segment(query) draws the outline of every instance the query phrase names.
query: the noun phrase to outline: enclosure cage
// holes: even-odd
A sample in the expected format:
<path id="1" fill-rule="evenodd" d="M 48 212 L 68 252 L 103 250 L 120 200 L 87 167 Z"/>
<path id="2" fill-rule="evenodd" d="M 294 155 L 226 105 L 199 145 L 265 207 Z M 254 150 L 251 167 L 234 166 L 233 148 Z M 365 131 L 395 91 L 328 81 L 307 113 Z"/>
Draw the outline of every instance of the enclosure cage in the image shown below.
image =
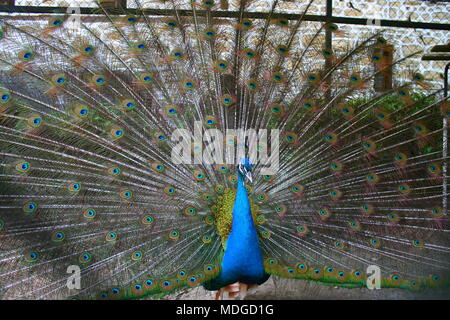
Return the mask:
<path id="1" fill-rule="evenodd" d="M 228 0 L 220 0 L 210 12 L 212 16 L 225 26 L 236 19 L 249 18 L 261 23 L 268 19 L 285 19 L 288 24 L 303 19 L 302 36 L 312 35 L 325 23 L 332 23 L 339 26 L 340 32 L 335 34 L 328 30 L 324 30 L 321 40 L 324 47 L 337 53 L 346 51 L 357 44 L 360 38 L 381 31 L 388 44 L 378 53 L 388 57 L 389 64 L 404 57 L 410 57 L 396 64 L 391 70 L 376 75 L 367 90 L 382 92 L 391 89 L 411 77 L 412 72 L 418 72 L 424 75 L 428 85 L 422 90 L 433 92 L 446 96 L 448 89 L 446 85 L 450 55 L 443 55 L 428 59 L 422 59 L 425 54 L 435 51 L 437 46 L 448 53 L 450 42 L 450 1 L 428 0 L 316 0 L 306 9 L 308 1 L 296 0 L 280 0 L 274 13 L 270 12 L 272 0 L 259 0 L 251 1 L 246 12 L 240 15 L 238 1 Z M 101 28 L 106 16 L 100 11 L 98 2 L 102 2 L 103 7 L 113 18 L 130 14 L 143 13 L 150 19 L 158 20 L 175 14 L 184 18 L 188 23 L 195 17 L 206 16 L 204 8 L 193 12 L 191 2 L 201 2 L 201 0 L 28 0 L 0 0 L 0 20 L 20 25 L 27 25 L 31 22 L 45 24 L 50 15 L 75 15 L 86 23 L 97 24 Z M 442 159 L 448 158 L 448 126 L 447 119 L 443 117 Z M 443 179 L 443 208 L 447 211 L 447 179 Z M 447 163 L 443 163 L 443 177 L 447 176 Z M 365 63 L 375 67 L 369 59 Z M 222 79 L 225 83 L 233 80 Z"/>

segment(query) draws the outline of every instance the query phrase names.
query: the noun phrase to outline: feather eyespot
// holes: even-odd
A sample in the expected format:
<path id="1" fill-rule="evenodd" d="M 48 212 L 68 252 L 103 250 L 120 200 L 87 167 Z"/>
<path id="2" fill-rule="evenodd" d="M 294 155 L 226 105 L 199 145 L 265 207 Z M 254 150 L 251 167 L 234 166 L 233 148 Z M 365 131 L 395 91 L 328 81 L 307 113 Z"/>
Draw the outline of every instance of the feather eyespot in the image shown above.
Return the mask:
<path id="1" fill-rule="evenodd" d="M 34 53 L 32 51 L 28 50 L 22 50 L 24 51 L 20 51 L 18 55 L 20 61 L 27 62 L 33 59 L 34 57 Z"/>
<path id="2" fill-rule="evenodd" d="M 197 210 L 194 207 L 190 206 L 184 209 L 184 214 L 187 216 L 193 216 L 197 214 Z"/>
<path id="3" fill-rule="evenodd" d="M 282 56 L 287 56 L 289 53 L 289 48 L 287 46 L 283 45 L 278 45 L 275 49 L 278 54 Z"/>
<path id="4" fill-rule="evenodd" d="M 245 83 L 245 86 L 248 88 L 246 89 L 253 90 L 257 90 L 258 88 L 258 84 L 256 80 L 251 79 L 249 80 Z"/>
<path id="5" fill-rule="evenodd" d="M 146 225 L 147 226 L 152 225 L 154 221 L 154 218 L 151 216 L 148 215 L 144 216 L 141 220 L 142 224 Z"/>
<path id="6" fill-rule="evenodd" d="M 62 26 L 63 22 L 63 19 L 56 17 L 54 17 L 49 20 L 48 25 L 51 28 L 56 28 Z"/>
<path id="7" fill-rule="evenodd" d="M 133 110 L 136 106 L 136 102 L 134 100 L 130 99 L 126 99 L 121 102 L 121 109 L 124 111 L 129 111 Z"/>
<path id="8" fill-rule="evenodd" d="M 177 20 L 173 18 L 169 18 L 169 19 L 165 21 L 165 27 L 167 27 L 169 29 L 174 29 L 179 26 L 179 25 Z"/>
<path id="9" fill-rule="evenodd" d="M 131 290 L 134 294 L 138 295 L 142 295 L 144 293 L 144 289 L 142 285 L 140 284 L 134 284 L 131 286 Z"/>
<path id="10" fill-rule="evenodd" d="M 324 138 L 327 143 L 332 144 L 330 145 L 336 144 L 337 140 L 338 140 L 338 138 L 337 134 L 332 132 L 327 132 L 329 133 L 326 133 Z"/>
<path id="11" fill-rule="evenodd" d="M 61 242 L 65 240 L 65 234 L 62 232 L 57 232 L 53 233 L 51 238 L 53 242 Z"/>
<path id="12" fill-rule="evenodd" d="M 322 278 L 323 274 L 323 271 L 321 269 L 317 268 L 312 268 L 314 269 L 310 269 L 310 276 L 314 279 L 318 279 Z"/>
<path id="13" fill-rule="evenodd" d="M 267 200 L 267 195 L 264 193 L 260 193 L 259 195 L 258 193 L 256 197 L 258 201 L 263 202 Z"/>
<path id="14" fill-rule="evenodd" d="M 206 244 L 212 243 L 211 242 L 212 240 L 210 236 L 208 235 L 204 235 L 201 237 L 201 241 Z"/>
<path id="15" fill-rule="evenodd" d="M 155 282 L 153 280 L 149 279 L 148 279 L 144 282 L 144 286 L 146 290 L 153 290 L 155 287 Z"/>
<path id="16" fill-rule="evenodd" d="M 369 215 L 374 212 L 374 207 L 371 205 L 367 204 L 363 204 L 360 208 L 361 213 L 365 215 Z"/>
<path id="17" fill-rule="evenodd" d="M 216 167 L 219 172 L 226 173 L 228 171 L 228 167 L 225 165 L 219 165 Z"/>
<path id="18" fill-rule="evenodd" d="M 114 232 L 110 232 L 108 233 L 107 233 L 105 237 L 106 239 L 106 241 L 111 242 L 116 241 L 118 237 L 117 235 L 118 234 Z"/>
<path id="19" fill-rule="evenodd" d="M 332 161 L 330 164 L 330 166 L 331 170 L 337 173 L 341 172 L 343 168 L 343 164 L 339 161 Z"/>
<path id="20" fill-rule="evenodd" d="M 176 189 L 172 186 L 166 186 L 164 189 L 165 194 L 171 196 L 175 195 L 176 193 Z"/>
<path id="21" fill-rule="evenodd" d="M 72 193 L 78 193 L 81 189 L 81 184 L 78 182 L 70 182 L 67 186 L 68 191 Z"/>
<path id="22" fill-rule="evenodd" d="M 388 218 L 389 223 L 394 224 L 396 224 L 400 219 L 399 215 L 392 213 L 387 215 L 387 220 Z"/>
<path id="23" fill-rule="evenodd" d="M 290 187 L 290 191 L 295 194 L 299 194 L 303 192 L 304 191 L 304 187 L 300 184 L 295 184 Z"/>
<path id="24" fill-rule="evenodd" d="M 210 199 L 212 199 L 210 194 L 208 193 L 203 193 L 202 196 L 202 200 L 208 202 L 212 200 Z"/>
<path id="25" fill-rule="evenodd" d="M 90 208 L 83 210 L 83 215 L 85 218 L 90 220 L 95 218 L 96 216 L 96 211 L 94 209 Z"/>
<path id="26" fill-rule="evenodd" d="M 309 231 L 307 226 L 305 225 L 298 225 L 296 228 L 296 232 L 298 236 L 302 237 L 306 235 L 308 232 Z"/>
<path id="27" fill-rule="evenodd" d="M 184 54 L 182 50 L 180 49 L 175 49 L 171 51 L 170 55 L 171 59 L 175 60 L 179 60 L 184 58 Z"/>
<path id="28" fill-rule="evenodd" d="M 20 174 L 25 175 L 31 170 L 31 164 L 28 162 L 23 160 L 18 162 L 17 162 L 15 166 L 15 170 Z"/>
<path id="29" fill-rule="evenodd" d="M 349 220 L 348 225 L 351 230 L 357 231 L 361 229 L 361 223 L 359 221 L 355 220 L 351 221 L 350 222 Z"/>
<path id="30" fill-rule="evenodd" d="M 180 236 L 180 233 L 178 231 L 174 230 L 173 230 L 169 232 L 169 238 L 172 240 L 178 240 Z"/>
<path id="31" fill-rule="evenodd" d="M 235 103 L 235 99 L 230 95 L 228 94 L 226 94 L 221 97 L 221 102 L 223 105 L 228 107 L 229 106 L 233 105 Z"/>
<path id="32" fill-rule="evenodd" d="M 216 31 L 213 29 L 209 28 L 205 30 L 204 29 L 203 36 L 204 34 L 204 39 L 207 40 L 214 39 L 216 36 Z"/>
<path id="33" fill-rule="evenodd" d="M 131 258 L 134 261 L 138 261 L 142 259 L 142 252 L 140 251 L 136 251 L 132 253 Z"/>
<path id="34" fill-rule="evenodd" d="M 95 49 L 94 47 L 90 45 L 87 45 L 82 48 L 82 53 L 85 55 L 92 55 L 94 53 Z"/>
<path id="35" fill-rule="evenodd" d="M 28 117 L 27 123 L 28 127 L 32 128 L 36 128 L 41 127 L 42 123 L 43 123 L 42 118 L 41 116 L 37 115 L 30 115 L 32 116 Z"/>
<path id="36" fill-rule="evenodd" d="M 258 225 L 263 225 L 264 223 L 265 225 L 266 219 L 264 215 L 259 215 L 258 217 L 257 215 L 256 221 Z"/>
<path id="37" fill-rule="evenodd" d="M 274 266 L 278 265 L 278 260 L 275 258 L 266 258 L 265 263 L 265 264 L 270 266 Z"/>
<path id="38" fill-rule="evenodd" d="M 340 249 L 345 249 L 346 247 L 346 243 L 342 241 L 338 240 L 337 239 L 334 243 L 335 248 Z"/>
<path id="39" fill-rule="evenodd" d="M 366 176 L 366 180 L 369 185 L 374 185 L 378 183 L 380 179 L 378 175 L 375 173 L 370 173 Z"/>
<path id="40" fill-rule="evenodd" d="M 157 143 L 162 143 L 166 141 L 167 141 L 167 137 L 164 133 L 160 132 L 156 132 L 153 137 L 154 137 L 154 141 Z"/>
<path id="41" fill-rule="evenodd" d="M 253 59 L 257 57 L 257 54 L 253 49 L 247 48 L 243 50 L 243 56 L 248 59 Z"/>
<path id="42" fill-rule="evenodd" d="M 358 270 L 353 270 L 351 273 L 351 277 L 356 280 L 359 280 L 364 278 L 364 274 L 360 271 Z"/>
<path id="43" fill-rule="evenodd" d="M 33 263 L 39 260 L 40 258 L 40 254 L 38 252 L 34 251 L 28 251 L 30 252 L 26 252 L 23 257 L 24 257 L 24 260 L 29 263 Z"/>
<path id="44" fill-rule="evenodd" d="M 109 131 L 109 135 L 115 140 L 117 140 L 123 137 L 125 133 L 125 132 L 122 128 L 115 126 L 113 126 Z"/>
<path id="45" fill-rule="evenodd" d="M 444 216 L 444 211 L 441 207 L 437 207 L 432 209 L 431 208 L 430 212 L 432 216 L 436 218 L 440 218 Z"/>
<path id="46" fill-rule="evenodd" d="M 38 206 L 35 202 L 31 201 L 29 201 L 25 203 L 22 208 L 24 213 L 27 214 L 32 214 L 36 212 L 38 208 Z"/>
<path id="47" fill-rule="evenodd" d="M 375 248 L 379 248 L 381 245 L 381 240 L 377 238 L 371 238 L 369 241 L 370 245 Z"/>
<path id="48" fill-rule="evenodd" d="M 86 252 L 85 252 L 80 255 L 78 261 L 79 259 L 80 263 L 84 264 L 88 263 L 92 261 L 92 255 L 90 253 Z"/>
<path id="49" fill-rule="evenodd" d="M 307 272 L 308 268 L 308 266 L 304 263 L 299 263 L 296 265 L 296 269 L 298 273 L 303 274 Z"/>
<path id="50" fill-rule="evenodd" d="M 202 3 L 204 7 L 209 8 L 213 7 L 215 3 L 213 0 L 202 0 Z"/>
<path id="51" fill-rule="evenodd" d="M 122 172 L 120 168 L 115 166 L 112 166 L 107 169 L 107 173 L 112 176 L 117 176 L 121 175 Z"/>
<path id="52" fill-rule="evenodd" d="M 328 219 L 331 215 L 331 214 L 330 210 L 326 208 L 323 208 L 318 211 L 319 217 L 320 219 L 324 221 L 324 220 Z"/>
<path id="53" fill-rule="evenodd" d="M 54 75 L 51 79 L 52 84 L 56 86 L 62 86 L 66 84 L 67 80 L 67 78 L 62 74 L 56 74 L 58 75 Z"/>
<path id="54" fill-rule="evenodd" d="M 4 92 L 0 92 L 0 103 L 8 103 L 6 102 L 10 101 L 11 97 L 10 93 L 7 91 L 2 91 Z"/>
<path id="55" fill-rule="evenodd" d="M 110 296 L 112 299 L 116 299 L 120 297 L 122 293 L 122 291 L 118 288 L 112 288 L 110 291 Z"/>
<path id="56" fill-rule="evenodd" d="M 120 191 L 120 197 L 124 200 L 131 200 L 133 197 L 133 192 L 130 190 L 127 189 Z"/>
<path id="57" fill-rule="evenodd" d="M 271 237 L 271 233 L 268 231 L 262 231 L 261 234 L 262 238 L 267 239 L 269 239 Z"/>
<path id="58" fill-rule="evenodd" d="M 294 144 L 298 142 L 298 135 L 296 133 L 292 132 L 286 132 L 284 139 L 287 143 L 292 144 Z"/>
<path id="59" fill-rule="evenodd" d="M 89 110 L 86 106 L 82 105 L 80 105 L 73 108 L 73 114 L 76 118 L 81 119 L 86 119 L 89 114 Z"/>
<path id="60" fill-rule="evenodd" d="M 279 216 L 281 217 L 282 216 L 286 213 L 287 209 L 285 205 L 283 204 L 281 204 L 275 207 L 275 211 L 278 215 Z"/>
<path id="61" fill-rule="evenodd" d="M 206 216 L 204 220 L 206 224 L 211 225 L 213 225 L 215 221 L 213 216 L 209 215 L 207 216 Z"/>
<path id="62" fill-rule="evenodd" d="M 411 189 L 409 185 L 407 184 L 402 184 L 398 186 L 398 189 L 401 194 L 406 195 L 410 193 L 411 191 Z"/>

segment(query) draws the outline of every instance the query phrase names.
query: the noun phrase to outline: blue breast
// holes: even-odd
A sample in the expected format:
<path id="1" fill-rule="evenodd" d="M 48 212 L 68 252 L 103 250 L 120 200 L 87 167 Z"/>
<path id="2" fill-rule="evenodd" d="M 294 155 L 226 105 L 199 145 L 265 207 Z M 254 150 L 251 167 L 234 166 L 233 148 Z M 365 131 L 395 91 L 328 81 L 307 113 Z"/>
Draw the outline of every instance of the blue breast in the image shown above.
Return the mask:
<path id="1" fill-rule="evenodd" d="M 250 205 L 242 176 L 238 172 L 238 187 L 236 197 L 233 208 L 233 213 L 232 230 L 228 238 L 219 276 L 205 284 L 204 287 L 209 290 L 217 290 L 225 286 L 239 281 L 248 284 L 261 284 L 266 281 L 270 276 L 264 271 L 262 254 L 259 245 L 257 232 L 252 217 Z"/>

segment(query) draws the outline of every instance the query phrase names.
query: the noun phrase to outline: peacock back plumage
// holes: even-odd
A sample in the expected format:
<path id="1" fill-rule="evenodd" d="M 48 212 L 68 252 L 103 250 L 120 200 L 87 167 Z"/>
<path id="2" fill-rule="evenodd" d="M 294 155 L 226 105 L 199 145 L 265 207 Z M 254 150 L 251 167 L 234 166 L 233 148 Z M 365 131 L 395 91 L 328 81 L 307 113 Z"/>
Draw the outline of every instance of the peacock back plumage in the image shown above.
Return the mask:
<path id="1" fill-rule="evenodd" d="M 233 268 L 248 251 L 261 283 L 269 274 L 345 287 L 366 287 L 367 267 L 374 264 L 382 270 L 381 287 L 416 289 L 449 285 L 450 251 L 446 184 L 448 156 L 443 149 L 443 118 L 449 119 L 449 102 L 427 86 L 427 79 L 413 69 L 409 80 L 396 83 L 393 88 L 378 94 L 371 89 L 375 77 L 398 65 L 410 57 L 400 57 L 391 63 L 378 53 L 389 45 L 381 33 L 363 35 L 352 47 L 332 51 L 324 46 L 324 31 L 339 33 L 338 25 L 325 23 L 312 31 L 303 19 L 292 21 L 283 18 L 249 19 L 245 14 L 252 1 L 238 1 L 239 19 L 219 19 L 210 14 L 216 1 L 162 1 L 165 7 L 174 11 L 171 17 L 156 17 L 141 10 L 143 2 L 135 0 L 136 14 L 112 13 L 99 2 L 100 23 L 81 18 L 76 28 L 71 27 L 71 16 L 53 15 L 44 22 L 42 16 L 23 22 L 2 18 L 0 46 L 0 293 L 4 299 L 33 298 L 43 299 L 76 297 L 100 299 L 160 297 L 179 289 L 203 285 L 215 290 L 232 281 L 250 279 L 237 277 Z M 230 130 L 279 130 L 279 146 L 275 136 L 246 143 L 247 151 L 279 156 L 279 170 L 271 171 L 258 162 L 253 163 L 253 182 L 245 181 L 236 168 L 241 154 L 213 152 L 208 147 L 216 138 L 226 150 L 236 148 L 242 140 Z M 69 266 L 80 267 L 81 288 L 67 288 Z M 181 142 L 189 152 L 189 163 L 183 162 L 177 148 Z M 187 5 L 193 12 L 192 18 L 179 15 L 179 4 Z M 239 238 L 241 227 L 251 233 L 248 246 Z M 279 0 L 273 0 L 270 13 L 278 12 Z M 313 1 L 301 5 L 305 14 Z M 237 214 L 245 209 L 245 220 Z"/>

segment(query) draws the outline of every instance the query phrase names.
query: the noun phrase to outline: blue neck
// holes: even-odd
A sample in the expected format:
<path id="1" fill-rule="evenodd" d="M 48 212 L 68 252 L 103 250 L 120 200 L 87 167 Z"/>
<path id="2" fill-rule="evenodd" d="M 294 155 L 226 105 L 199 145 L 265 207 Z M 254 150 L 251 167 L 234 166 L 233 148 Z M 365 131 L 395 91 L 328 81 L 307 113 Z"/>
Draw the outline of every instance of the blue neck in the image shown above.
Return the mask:
<path id="1" fill-rule="evenodd" d="M 238 184 L 236 196 L 233 211 L 232 230 L 238 232 L 238 234 L 240 230 L 246 230 L 249 228 L 254 228 L 250 204 L 247 192 L 244 181 L 245 177 L 238 171 Z"/>
<path id="2" fill-rule="evenodd" d="M 233 208 L 232 229 L 227 240 L 226 247 L 222 262 L 222 269 L 220 275 L 205 286 L 209 290 L 216 290 L 227 285 L 238 281 L 249 284 L 260 284 L 264 282 L 268 279 L 269 275 L 265 273 L 263 263 L 257 232 L 253 221 L 250 204 L 244 182 L 245 177 L 238 171 L 238 184 L 236 196 Z"/>

